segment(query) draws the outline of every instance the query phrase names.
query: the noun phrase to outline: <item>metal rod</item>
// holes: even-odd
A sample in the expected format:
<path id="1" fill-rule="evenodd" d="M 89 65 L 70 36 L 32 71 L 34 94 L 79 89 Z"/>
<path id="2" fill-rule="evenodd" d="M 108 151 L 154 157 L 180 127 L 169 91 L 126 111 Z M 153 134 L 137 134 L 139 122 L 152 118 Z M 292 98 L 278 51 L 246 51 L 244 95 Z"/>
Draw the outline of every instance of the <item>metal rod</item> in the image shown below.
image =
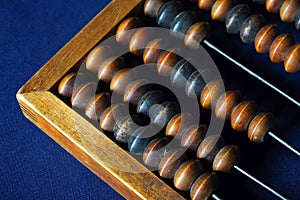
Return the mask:
<path id="1" fill-rule="evenodd" d="M 258 75 L 249 69 L 245 66 L 234 59 L 218 48 L 208 41 L 206 40 L 204 40 L 203 43 L 207 45 L 210 48 L 214 50 L 232 62 L 245 71 L 262 82 L 266 85 L 268 86 L 286 98 L 293 103 L 299 107 L 300 107 L 300 102 L 299 102 L 281 90 L 275 86 Z"/>
<path id="2" fill-rule="evenodd" d="M 223 200 L 216 195 L 216 194 L 212 194 L 212 197 L 216 200 Z"/>
<path id="3" fill-rule="evenodd" d="M 279 198 L 285 200 L 287 200 L 287 198 L 286 198 L 271 188 L 260 181 L 251 175 L 249 174 L 245 171 L 238 167 L 239 166 L 234 165 L 234 169 L 235 169 L 252 180 L 260 185 L 275 195 Z"/>
<path id="4" fill-rule="evenodd" d="M 281 144 L 283 145 L 297 155 L 300 156 L 300 152 L 298 151 L 287 143 L 281 139 L 273 133 L 269 131 L 268 134 L 277 141 Z"/>

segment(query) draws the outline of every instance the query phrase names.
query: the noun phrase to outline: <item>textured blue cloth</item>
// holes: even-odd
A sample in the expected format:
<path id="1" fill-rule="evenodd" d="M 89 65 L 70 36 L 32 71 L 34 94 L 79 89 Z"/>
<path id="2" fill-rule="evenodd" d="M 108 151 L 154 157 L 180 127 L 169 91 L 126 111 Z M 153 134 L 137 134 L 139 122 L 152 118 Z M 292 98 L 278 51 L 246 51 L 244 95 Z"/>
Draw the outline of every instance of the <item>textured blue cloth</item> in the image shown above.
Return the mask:
<path id="1" fill-rule="evenodd" d="M 0 21 L 1 26 L 0 33 L 1 69 L 0 90 L 1 105 L 0 118 L 0 156 L 1 160 L 0 169 L 0 199 L 123 199 L 118 194 L 25 118 L 19 108 L 15 96 L 18 89 L 48 60 L 109 2 L 109 0 L 98 1 L 94 0 L 85 1 L 73 0 L 68 1 L 50 0 L 39 1 L 35 0 L 1 0 L 0 5 L 1 16 Z M 237 134 L 228 129 L 227 138 L 232 139 L 229 143 L 241 145 L 242 158 L 240 166 L 292 199 L 299 199 L 300 171 L 300 163 L 299 158 L 271 140 L 259 145 L 251 144 L 244 133 Z M 253 79 L 239 70 L 231 69 L 240 75 L 229 73 L 227 78 L 243 83 L 242 87 L 248 96 L 252 98 L 256 96 L 261 109 L 270 108 L 275 111 L 277 132 L 279 136 L 300 149 L 300 129 L 299 108 L 291 104 Z M 281 64 L 271 64 L 267 55 L 256 54 L 253 45 L 242 45 L 238 36 L 229 36 L 224 33 L 224 26 L 220 26 L 223 30 L 214 31 L 213 36 L 215 43 L 229 53 L 245 63 L 299 100 L 300 73 L 290 75 L 285 73 Z M 230 178 L 224 177 L 223 181 L 229 181 L 225 185 L 226 190 L 221 188 L 219 194 L 229 197 L 244 197 L 251 194 L 260 199 L 270 199 L 274 197 L 241 175 L 234 173 Z M 286 24 L 279 22 L 278 15 L 265 14 L 268 18 L 268 22 L 277 22 L 282 32 L 289 32 L 296 36 L 296 42 L 300 40 L 299 33 L 294 30 L 293 24 Z M 224 67 L 233 68 L 232 64 L 224 62 L 222 58 L 212 53 L 213 57 Z M 262 7 L 257 6 L 258 12 L 264 12 Z M 249 87 L 245 86 L 248 80 Z"/>

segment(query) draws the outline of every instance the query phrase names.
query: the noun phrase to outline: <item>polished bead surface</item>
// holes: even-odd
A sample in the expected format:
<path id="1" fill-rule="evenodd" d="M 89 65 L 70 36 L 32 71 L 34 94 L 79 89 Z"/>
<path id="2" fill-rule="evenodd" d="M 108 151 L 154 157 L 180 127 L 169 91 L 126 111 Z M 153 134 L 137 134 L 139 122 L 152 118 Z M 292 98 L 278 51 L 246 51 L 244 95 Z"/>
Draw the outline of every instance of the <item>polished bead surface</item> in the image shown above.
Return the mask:
<path id="1" fill-rule="evenodd" d="M 157 16 L 157 14 L 162 5 L 167 1 L 165 0 L 146 0 L 144 4 L 144 11 L 145 15 L 152 18 L 156 18 Z"/>
<path id="2" fill-rule="evenodd" d="M 211 34 L 211 28 L 209 23 L 207 22 L 198 22 L 194 24 L 188 29 L 188 30 L 184 38 L 184 41 L 185 45 L 193 49 L 197 49 L 200 47 L 200 43 L 205 39 L 209 38 Z"/>
<path id="3" fill-rule="evenodd" d="M 104 111 L 111 103 L 111 97 L 110 93 L 104 92 L 102 93 L 96 94 L 95 96 L 91 98 L 86 107 L 85 111 L 85 115 L 94 120 L 99 120 L 100 118 L 100 117 Z"/>
<path id="4" fill-rule="evenodd" d="M 165 28 L 170 28 L 171 24 L 171 23 L 178 13 L 180 13 L 183 9 L 182 3 L 180 1 L 174 0 L 176 1 L 171 1 L 167 2 L 163 5 L 162 6 L 159 10 L 157 16 L 157 22 L 158 26 L 164 27 Z"/>
<path id="5" fill-rule="evenodd" d="M 194 200 L 206 200 L 210 198 L 214 191 L 215 192 L 217 190 L 219 183 L 219 181 L 216 173 L 214 172 L 210 172 L 203 174 L 196 179 L 191 188 L 190 195 L 191 199 Z"/>
<path id="6" fill-rule="evenodd" d="M 159 169 L 158 171 L 160 176 L 164 178 L 170 179 L 174 178 L 175 173 L 178 168 L 182 163 L 186 161 L 188 157 L 187 156 L 184 149 L 178 148 L 180 149 L 176 149 L 172 150 L 167 154 L 165 156 L 161 161 L 159 165 Z"/>
<path id="7" fill-rule="evenodd" d="M 205 109 L 211 109 L 214 107 L 217 100 L 221 94 L 223 92 L 224 88 L 222 88 L 222 82 L 218 80 L 215 80 L 211 81 L 206 85 L 201 94 L 200 100 L 201 106 Z"/>
<path id="8" fill-rule="evenodd" d="M 297 11 L 300 7 L 300 1 L 298 0 L 285 0 L 282 5 L 280 9 L 280 17 L 282 21 L 287 22 L 293 22 L 295 19 L 296 13 Z"/>
<path id="9" fill-rule="evenodd" d="M 172 69 L 179 60 L 181 59 L 179 55 L 177 55 L 174 51 L 174 49 L 170 49 L 162 53 L 158 60 L 157 65 L 157 71 L 159 75 L 164 76 L 169 76 Z"/>
<path id="10" fill-rule="evenodd" d="M 202 159 L 203 159 L 209 162 L 213 161 L 214 158 L 217 153 L 225 144 L 223 137 L 219 135 L 212 135 L 208 136 L 202 141 L 197 150 L 197 158 Z"/>
<path id="11" fill-rule="evenodd" d="M 124 117 L 117 121 L 116 122 L 116 123 L 113 130 L 114 130 L 114 135 L 115 139 L 119 142 L 126 143 L 128 143 L 129 139 L 133 134 L 139 127 L 141 124 L 142 126 L 142 120 L 136 115 L 128 115 Z"/>
<path id="12" fill-rule="evenodd" d="M 165 127 L 167 124 L 171 119 L 174 116 L 178 113 L 180 112 L 180 108 L 178 104 L 178 103 L 171 101 L 166 101 L 161 104 L 150 110 L 149 115 L 151 119 L 153 124 L 157 125 L 160 127 Z"/>
<path id="13" fill-rule="evenodd" d="M 195 69 L 187 60 L 183 59 L 181 59 L 174 67 L 171 71 L 170 76 L 170 80 L 173 86 L 179 88 L 184 88 L 188 79 L 191 74 Z"/>
<path id="14" fill-rule="evenodd" d="M 199 70 L 193 72 L 188 79 L 187 84 L 186 82 L 185 92 L 189 97 L 194 98 L 196 97 L 198 99 L 200 96 L 206 84 L 205 80 L 209 80 L 211 76 L 211 70 L 210 70 L 207 68 Z"/>
<path id="15" fill-rule="evenodd" d="M 76 76 L 76 73 L 72 72 L 68 74 L 60 81 L 60 83 L 58 87 L 58 93 L 63 96 L 66 97 L 71 97 L 72 95 L 73 87 Z"/>
<path id="16" fill-rule="evenodd" d="M 275 63 L 279 63 L 279 62 L 283 61 L 289 49 L 294 43 L 294 37 L 290 34 L 280 34 L 282 35 L 277 36 L 271 45 L 270 49 L 269 50 L 269 56 L 271 61 Z"/>
<path id="17" fill-rule="evenodd" d="M 240 36 L 241 40 L 245 43 L 249 43 L 254 42 L 256 36 L 261 27 L 265 24 L 265 19 L 263 15 L 251 15 L 246 19 L 242 25 L 240 32 Z"/>
<path id="18" fill-rule="evenodd" d="M 211 10 L 212 7 L 216 0 L 198 0 L 198 6 L 201 10 L 205 10 L 207 11 Z"/>
<path id="19" fill-rule="evenodd" d="M 218 100 L 216 104 L 215 111 L 216 117 L 224 120 L 229 118 L 231 114 L 234 107 L 238 104 L 241 99 L 241 95 L 242 96 L 240 92 L 236 90 L 231 90 L 222 94 Z"/>
<path id="20" fill-rule="evenodd" d="M 254 117 L 250 123 L 248 130 L 248 138 L 249 138 L 251 142 L 258 143 L 263 142 L 265 134 L 272 128 L 273 124 L 273 115 L 270 113 L 260 113 Z"/>
<path id="21" fill-rule="evenodd" d="M 253 101 L 244 101 L 242 102 L 236 106 L 234 108 L 231 115 L 231 125 L 234 130 L 239 131 L 246 131 L 250 122 L 255 115 L 257 111 L 257 104 Z"/>
<path id="22" fill-rule="evenodd" d="M 118 71 L 126 66 L 126 63 L 123 57 L 111 57 L 107 59 L 100 65 L 98 72 L 98 79 L 101 80 L 106 83 L 109 83 L 112 79 L 116 72 L 118 72 Z"/>
<path id="23" fill-rule="evenodd" d="M 266 0 L 266 8 L 268 12 L 274 13 L 278 13 L 282 4 L 285 1 L 283 0 Z"/>
<path id="24" fill-rule="evenodd" d="M 94 82 L 86 82 L 88 83 L 84 83 L 77 88 L 73 93 L 71 99 L 71 103 L 73 107 L 84 109 L 87 105 L 90 99 L 95 96 L 96 90 L 97 88 L 97 84 Z"/>
<path id="25" fill-rule="evenodd" d="M 128 17 L 120 23 L 117 29 L 116 34 L 116 41 L 124 45 L 128 45 L 131 38 L 134 32 L 135 31 L 129 31 L 129 30 L 138 28 L 139 27 L 142 25 L 140 18 L 134 17 Z"/>
<path id="26" fill-rule="evenodd" d="M 148 44 L 147 45 L 144 51 L 143 56 L 143 61 L 145 64 L 148 63 L 154 63 L 156 64 L 159 58 L 164 51 L 165 47 L 166 49 L 167 42 L 165 40 L 159 39 L 154 39 Z"/>
<path id="27" fill-rule="evenodd" d="M 247 18 L 248 18 L 251 13 L 251 8 L 246 4 L 239 4 L 231 9 L 228 14 L 225 21 L 226 29 L 229 34 L 237 34 L 240 32 L 242 25 Z"/>
<path id="28" fill-rule="evenodd" d="M 152 39 L 151 40 L 151 35 L 148 30 L 144 28 L 140 28 L 134 33 L 130 40 L 129 47 L 130 52 L 135 55 L 141 56 L 143 53 L 146 46 Z"/>
<path id="29" fill-rule="evenodd" d="M 236 3 L 236 0 L 217 0 L 213 5 L 211 12 L 211 17 L 213 20 L 222 21 L 220 22 L 225 21 L 226 18 L 228 13 Z"/>
<path id="30" fill-rule="evenodd" d="M 140 113 L 146 115 L 144 116 L 148 116 L 149 114 L 150 109 L 152 109 L 154 105 L 156 105 L 160 104 L 166 100 L 166 98 L 164 94 L 161 90 L 150 90 L 142 96 L 138 102 L 137 107 L 137 113 Z"/>
<path id="31" fill-rule="evenodd" d="M 99 124 L 101 129 L 109 132 L 113 132 L 114 127 L 116 123 L 116 121 L 118 121 L 125 116 L 126 116 L 126 111 L 128 108 L 123 104 L 113 104 L 115 105 L 108 106 L 104 111 L 100 118 Z"/>
<path id="32" fill-rule="evenodd" d="M 213 170 L 215 171 L 219 171 L 223 173 L 227 173 L 227 174 L 231 172 L 233 166 L 237 164 L 239 161 L 240 153 L 238 147 L 234 145 L 226 145 L 218 152 L 213 162 Z"/>
<path id="33" fill-rule="evenodd" d="M 171 31 L 171 35 L 172 35 L 181 39 L 183 39 L 187 31 L 197 20 L 197 16 L 195 12 L 191 11 L 183 11 L 176 16 L 172 22 L 170 27 Z"/>
<path id="34" fill-rule="evenodd" d="M 140 79 L 132 82 L 126 87 L 123 99 L 124 102 L 127 102 L 134 106 L 138 106 L 137 105 L 142 96 L 152 89 L 152 85 L 146 80 L 144 79 Z"/>
<path id="35" fill-rule="evenodd" d="M 166 155 L 170 150 L 168 150 L 166 146 L 170 143 L 169 139 L 165 137 L 161 137 L 163 138 L 157 138 L 152 140 L 147 146 L 143 155 L 143 160 L 145 164 L 151 167 L 158 169 L 159 165 L 161 161 Z"/>
<path id="36" fill-rule="evenodd" d="M 181 138 L 181 136 L 185 130 L 187 128 L 193 124 L 193 117 L 190 113 L 186 113 L 186 112 L 184 113 L 179 113 L 173 117 L 172 118 L 168 123 L 166 129 L 166 136 L 177 137 L 177 138 Z"/>
<path id="37" fill-rule="evenodd" d="M 298 31 L 300 31 L 300 9 L 298 9 L 298 10 L 295 17 L 295 26 Z"/>
<path id="38" fill-rule="evenodd" d="M 134 71 L 129 68 L 124 68 L 117 72 L 113 77 L 110 84 L 110 90 L 114 92 L 116 92 L 120 94 L 124 94 L 126 87 L 134 80 L 135 80 L 136 75 Z"/>
<path id="39" fill-rule="evenodd" d="M 298 43 L 294 45 L 288 50 L 288 51 L 285 57 L 284 61 L 284 65 L 286 72 L 293 73 L 298 72 L 300 69 L 300 44 Z"/>
<path id="40" fill-rule="evenodd" d="M 207 126 L 203 124 L 198 124 L 200 125 L 193 125 L 186 129 L 183 134 L 181 138 L 181 146 L 184 147 L 188 148 L 192 151 L 195 152 L 197 149 L 199 145 L 203 140 L 206 134 L 207 130 Z"/>
<path id="41" fill-rule="evenodd" d="M 98 72 L 98 70 L 101 65 L 104 61 L 105 60 L 111 56 L 112 52 L 112 51 L 111 47 L 102 45 L 96 47 L 88 54 L 86 62 L 86 69 L 93 72 Z"/>
<path id="42" fill-rule="evenodd" d="M 257 34 L 255 38 L 255 43 L 254 41 L 256 51 L 259 53 L 266 53 L 268 52 L 271 45 L 274 40 L 280 33 L 279 28 L 277 24 L 269 24 L 264 26 L 263 26 Z"/>
<path id="43" fill-rule="evenodd" d="M 174 178 L 174 184 L 177 189 L 185 191 L 191 190 L 190 189 L 193 183 L 198 177 L 198 176 L 202 174 L 204 170 L 203 167 L 202 163 L 198 160 L 194 159 L 195 160 L 191 160 L 187 161 L 180 165 L 180 166 L 176 172 Z"/>

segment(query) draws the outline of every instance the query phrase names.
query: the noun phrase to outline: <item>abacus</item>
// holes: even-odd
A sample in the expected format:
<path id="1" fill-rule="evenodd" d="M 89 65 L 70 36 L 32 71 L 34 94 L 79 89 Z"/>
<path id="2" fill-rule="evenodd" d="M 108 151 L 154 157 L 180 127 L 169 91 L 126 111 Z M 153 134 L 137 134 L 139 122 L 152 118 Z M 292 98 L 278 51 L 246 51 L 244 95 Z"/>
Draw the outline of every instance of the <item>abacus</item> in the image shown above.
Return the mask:
<path id="1" fill-rule="evenodd" d="M 270 152 L 296 158 L 294 176 L 298 176 L 299 153 L 293 141 L 286 142 L 278 137 L 285 138 L 281 126 L 278 131 L 273 125 L 278 122 L 277 117 L 286 114 L 264 96 L 253 92 L 259 88 L 266 91 L 271 97 L 282 101 L 291 118 L 286 120 L 291 127 L 298 123 L 299 103 L 293 92 L 283 90 L 262 78 L 258 71 L 238 61 L 225 50 L 217 47 L 221 39 L 214 32 L 224 30 L 231 34 L 241 32 L 241 40 L 248 42 L 255 42 L 255 50 L 260 53 L 266 53 L 271 47 L 276 62 L 285 60 L 284 69 L 289 72 L 299 71 L 299 46 L 288 36 L 275 39 L 279 34 L 279 29 L 275 24 L 263 26 L 260 15 L 254 15 L 258 21 L 252 29 L 250 12 L 246 4 L 236 5 L 235 1 L 201 1 L 195 2 L 155 0 L 114 0 L 104 9 L 24 85 L 16 95 L 24 115 L 123 196 L 130 199 L 213 199 L 256 198 L 296 198 L 295 186 L 288 184 L 278 187 L 279 183 L 265 182 L 258 170 L 267 171 L 261 163 Z M 198 115 L 194 109 L 183 110 L 180 98 L 194 106 L 193 100 L 197 100 Z M 203 61 L 188 55 L 196 55 L 205 48 L 207 57 L 211 56 L 212 60 Z M 158 25 L 169 38 L 159 37 L 148 28 Z M 221 21 L 234 16 L 237 23 L 227 24 L 231 20 L 226 20 L 226 28 L 221 23 L 208 19 L 212 8 L 212 18 Z M 221 129 L 211 130 L 211 121 L 221 123 Z M 209 61 L 215 61 L 220 77 L 210 64 Z M 147 74 L 156 74 L 156 82 L 149 80 Z M 117 46 L 111 46 L 103 42 L 112 39 Z M 143 73 L 136 69 L 138 65 L 145 65 Z M 298 74 L 287 74 L 284 70 L 280 71 L 295 78 Z M 247 132 L 250 143 L 246 136 L 236 132 Z M 239 78 L 254 84 L 249 86 Z M 297 132 L 287 131 L 293 135 L 297 138 Z M 251 29 L 251 34 L 247 35 L 245 29 Z M 200 68 L 195 68 L 194 63 L 200 63 Z M 280 169 L 280 163 L 276 163 L 274 167 Z M 272 141 L 276 141 L 286 146 L 278 145 Z M 115 98 L 121 100 L 115 104 Z M 276 115 L 270 114 L 274 109 Z M 289 181 L 290 175 L 284 180 Z"/>

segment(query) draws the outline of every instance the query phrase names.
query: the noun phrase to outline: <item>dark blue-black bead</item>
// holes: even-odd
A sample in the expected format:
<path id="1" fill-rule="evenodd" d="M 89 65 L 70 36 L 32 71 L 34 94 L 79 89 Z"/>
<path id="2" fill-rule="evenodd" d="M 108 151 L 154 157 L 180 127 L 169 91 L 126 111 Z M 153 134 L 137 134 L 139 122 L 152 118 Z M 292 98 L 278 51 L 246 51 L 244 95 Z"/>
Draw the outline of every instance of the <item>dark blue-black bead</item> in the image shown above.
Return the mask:
<path id="1" fill-rule="evenodd" d="M 157 24 L 162 27 L 169 28 L 170 28 L 172 20 L 176 17 L 177 14 L 183 10 L 183 7 L 181 2 L 179 1 L 172 1 L 165 3 L 159 10 L 157 16 Z"/>
<path id="2" fill-rule="evenodd" d="M 204 69 L 202 70 L 193 72 L 188 79 L 185 90 L 186 94 L 190 97 L 195 97 L 199 98 L 203 89 L 210 80 L 210 70 L 206 69 Z"/>
<path id="3" fill-rule="evenodd" d="M 172 22 L 171 25 L 170 30 L 171 28 L 171 35 L 183 39 L 185 34 L 190 27 L 191 26 L 197 21 L 197 16 L 195 12 L 191 11 L 183 11 L 176 16 Z"/>
<path id="4" fill-rule="evenodd" d="M 251 8 L 246 4 L 240 4 L 231 9 L 226 18 L 225 25 L 226 25 L 226 29 L 229 34 L 237 34 L 240 32 L 242 25 L 251 13 Z"/>
<path id="5" fill-rule="evenodd" d="M 261 4 L 265 4 L 266 2 L 266 0 L 251 0 L 255 3 Z"/>
<path id="6" fill-rule="evenodd" d="M 300 31 L 300 9 L 298 9 L 298 10 L 295 17 L 295 26 L 298 31 Z"/>
<path id="7" fill-rule="evenodd" d="M 114 127 L 114 135 L 116 140 L 120 142 L 127 143 L 130 137 L 143 123 L 141 119 L 136 115 L 131 115 L 133 116 L 127 115 L 116 122 L 116 124 Z"/>
<path id="8" fill-rule="evenodd" d="M 171 71 L 170 79 L 173 86 L 176 87 L 180 88 L 184 88 L 187 82 L 188 78 L 195 69 L 189 62 L 184 59 L 181 59 L 181 60 L 177 62 L 173 69 Z"/>
<path id="9" fill-rule="evenodd" d="M 165 102 L 166 98 L 164 94 L 161 90 L 151 90 L 143 95 L 139 101 L 137 105 L 137 113 L 139 113 L 143 114 L 147 116 L 149 115 L 149 110 L 156 104 L 161 104 L 164 100 Z"/>
<path id="10" fill-rule="evenodd" d="M 263 15 L 251 15 L 251 16 L 247 18 L 245 22 L 243 24 L 240 31 L 240 36 L 241 40 L 245 43 L 249 43 L 254 42 L 256 36 L 261 27 L 265 24 L 265 19 Z"/>

